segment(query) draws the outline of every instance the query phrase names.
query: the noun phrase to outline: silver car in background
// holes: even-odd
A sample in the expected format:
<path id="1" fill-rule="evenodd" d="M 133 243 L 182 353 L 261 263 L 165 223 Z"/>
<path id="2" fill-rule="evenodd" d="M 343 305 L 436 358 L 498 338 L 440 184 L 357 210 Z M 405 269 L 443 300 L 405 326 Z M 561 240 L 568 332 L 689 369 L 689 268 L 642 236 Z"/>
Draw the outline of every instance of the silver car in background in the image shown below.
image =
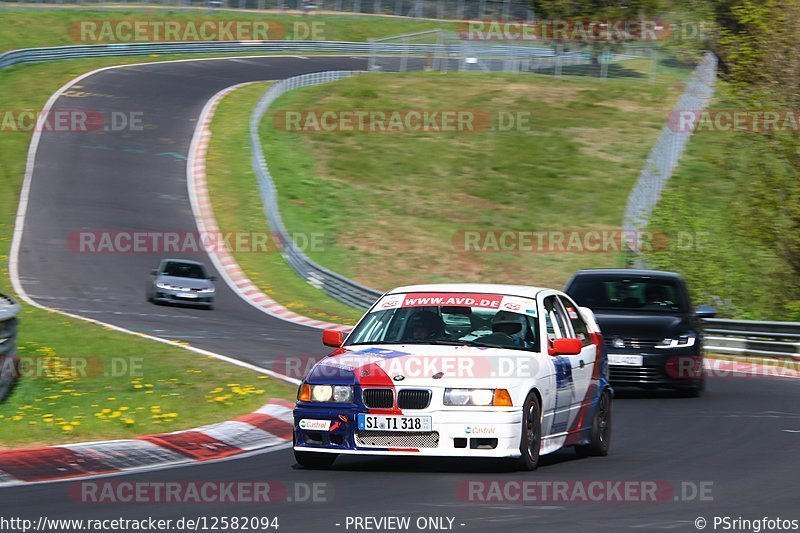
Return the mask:
<path id="1" fill-rule="evenodd" d="M 201 262 L 183 259 L 163 259 L 157 268 L 151 271 L 147 289 L 147 300 L 156 303 L 186 304 L 200 306 L 212 309 L 215 295 L 214 276 L 209 276 L 205 267 Z"/>

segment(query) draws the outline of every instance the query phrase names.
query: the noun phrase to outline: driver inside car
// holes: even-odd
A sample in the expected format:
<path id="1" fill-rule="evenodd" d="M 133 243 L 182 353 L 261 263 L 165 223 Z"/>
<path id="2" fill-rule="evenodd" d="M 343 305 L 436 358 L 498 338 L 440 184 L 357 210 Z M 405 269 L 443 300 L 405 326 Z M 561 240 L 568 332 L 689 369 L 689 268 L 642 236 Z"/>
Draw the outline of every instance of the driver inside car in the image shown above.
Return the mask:
<path id="1" fill-rule="evenodd" d="M 444 330 L 444 322 L 438 314 L 430 311 L 418 311 L 409 317 L 405 336 L 407 340 L 419 341 L 437 339 L 443 336 Z"/>
<path id="2" fill-rule="evenodd" d="M 527 319 L 524 315 L 508 311 L 499 311 L 492 319 L 491 327 L 493 334 L 504 334 L 511 338 L 515 345 L 522 348 L 528 348 L 532 346 L 529 337 L 529 325 Z"/>

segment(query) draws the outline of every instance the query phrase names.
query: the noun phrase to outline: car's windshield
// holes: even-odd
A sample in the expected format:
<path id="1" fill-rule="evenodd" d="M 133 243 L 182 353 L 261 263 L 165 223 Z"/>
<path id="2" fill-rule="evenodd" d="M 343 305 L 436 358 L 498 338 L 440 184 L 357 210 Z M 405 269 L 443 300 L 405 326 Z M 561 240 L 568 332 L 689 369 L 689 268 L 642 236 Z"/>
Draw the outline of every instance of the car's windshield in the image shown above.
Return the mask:
<path id="1" fill-rule="evenodd" d="M 687 307 L 676 282 L 666 279 L 642 278 L 608 279 L 599 279 L 595 277 L 588 277 L 584 279 L 575 279 L 567 292 L 578 304 L 595 310 L 660 312 L 669 313 L 684 312 Z"/>
<path id="2" fill-rule="evenodd" d="M 521 297 L 490 294 L 458 293 L 409 293 L 385 295 L 370 311 L 348 338 L 347 345 L 364 344 L 438 344 L 467 345 L 538 351 L 538 324 L 535 300 Z"/>
<path id="3" fill-rule="evenodd" d="M 163 275 L 183 278 L 200 279 L 206 279 L 206 274 L 202 265 L 197 264 L 171 261 L 166 263 L 163 267 L 161 273 Z"/>

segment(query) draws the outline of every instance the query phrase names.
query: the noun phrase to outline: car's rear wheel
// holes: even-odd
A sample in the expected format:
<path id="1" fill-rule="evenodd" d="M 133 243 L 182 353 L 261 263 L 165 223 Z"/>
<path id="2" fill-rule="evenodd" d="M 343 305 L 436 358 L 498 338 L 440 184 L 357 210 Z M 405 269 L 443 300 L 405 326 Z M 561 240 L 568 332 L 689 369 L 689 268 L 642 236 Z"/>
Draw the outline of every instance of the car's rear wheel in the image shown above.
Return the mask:
<path id="1" fill-rule="evenodd" d="M 330 468 L 333 464 L 337 457 L 337 454 L 330 453 L 308 452 L 295 450 L 294 455 L 297 463 L 306 468 L 315 469 L 323 469 Z"/>
<path id="2" fill-rule="evenodd" d="M 521 456 L 517 463 L 518 468 L 522 470 L 531 471 L 535 470 L 538 466 L 540 454 L 541 438 L 541 407 L 537 395 L 531 390 L 524 402 L 520 443 L 520 448 Z"/>
<path id="3" fill-rule="evenodd" d="M 593 421 L 591 432 L 591 439 L 589 444 L 574 447 L 580 457 L 593 456 L 604 456 L 608 455 L 610 447 L 612 424 L 611 408 L 612 402 L 612 398 L 609 391 L 605 390 L 600 397 Z"/>

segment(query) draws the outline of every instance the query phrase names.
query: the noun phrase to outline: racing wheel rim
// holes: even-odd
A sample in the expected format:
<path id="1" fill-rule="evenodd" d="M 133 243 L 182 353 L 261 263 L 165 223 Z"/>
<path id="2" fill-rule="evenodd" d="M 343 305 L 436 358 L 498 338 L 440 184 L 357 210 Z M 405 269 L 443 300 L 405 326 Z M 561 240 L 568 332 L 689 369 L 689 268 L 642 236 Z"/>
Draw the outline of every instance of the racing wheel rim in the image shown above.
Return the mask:
<path id="1" fill-rule="evenodd" d="M 609 397 L 608 393 L 604 393 L 601 397 L 599 406 L 598 407 L 598 414 L 599 438 L 600 442 L 604 447 L 608 442 L 608 433 L 610 425 L 609 422 Z"/>
<path id="2" fill-rule="evenodd" d="M 529 407 L 526 419 L 526 435 L 528 444 L 527 449 L 528 454 L 531 460 L 536 460 L 538 456 L 539 436 L 539 425 L 535 422 L 538 422 L 538 415 L 535 403 L 532 402 Z"/>

